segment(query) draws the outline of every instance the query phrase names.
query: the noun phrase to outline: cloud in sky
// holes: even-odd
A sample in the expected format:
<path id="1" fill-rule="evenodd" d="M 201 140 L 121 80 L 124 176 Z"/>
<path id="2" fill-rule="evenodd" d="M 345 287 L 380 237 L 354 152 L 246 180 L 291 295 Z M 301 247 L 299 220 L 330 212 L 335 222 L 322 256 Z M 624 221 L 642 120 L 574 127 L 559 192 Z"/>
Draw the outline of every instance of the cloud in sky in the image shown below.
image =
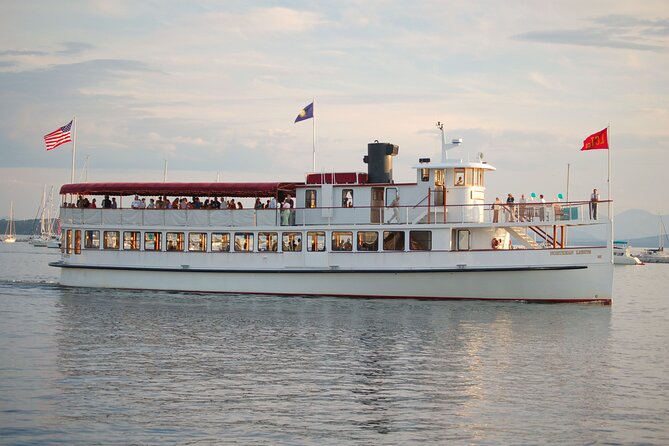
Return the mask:
<path id="1" fill-rule="evenodd" d="M 298 110 L 316 98 L 317 167 L 326 170 L 365 170 L 360 161 L 368 142 L 378 139 L 401 145 L 395 164 L 396 176 L 407 182 L 414 179 L 410 168 L 420 156 L 436 156 L 440 144 L 433 122 L 445 121 L 451 137 L 464 136 L 463 156 L 483 150 L 489 162 L 500 167 L 488 184 L 491 195 L 541 187 L 545 192 L 563 189 L 563 179 L 546 174 L 567 161 L 582 167 L 583 193 L 605 177 L 598 156 L 584 157 L 575 149 L 585 136 L 611 123 L 616 152 L 615 174 L 638 178 L 639 194 L 622 187 L 617 199 L 622 209 L 642 206 L 657 213 L 657 188 L 641 184 L 645 178 L 656 178 L 666 190 L 668 179 L 658 169 L 667 162 L 669 87 L 666 82 L 669 20 L 661 2 L 606 2 L 611 14 L 601 15 L 601 7 L 574 2 L 550 4 L 538 3 L 458 2 L 454 5 L 428 0 L 412 2 L 347 0 L 332 5 L 298 1 L 281 6 L 232 0 L 228 2 L 79 2 L 35 8 L 19 3 L 8 5 L 0 32 L 0 156 L 4 175 L 35 184 L 23 215 L 30 216 L 45 181 L 58 184 L 69 181 L 69 145 L 45 154 L 41 136 L 77 116 L 78 167 L 89 155 L 89 178 L 111 180 L 161 179 L 165 159 L 174 178 L 186 173 L 212 179 L 218 171 L 235 180 L 301 179 L 311 165 L 311 123 L 292 124 Z M 643 160 L 651 154 L 657 159 L 649 168 Z M 0 204 L 9 200 L 7 192 L 0 192 Z"/>
<path id="2" fill-rule="evenodd" d="M 645 51 L 662 52 L 666 53 L 669 49 L 669 19 L 645 20 L 630 16 L 611 15 L 609 16 L 595 17 L 588 21 L 580 28 L 558 29 L 530 31 L 513 36 L 516 40 L 541 43 L 575 45 L 602 48 L 627 49 Z"/>

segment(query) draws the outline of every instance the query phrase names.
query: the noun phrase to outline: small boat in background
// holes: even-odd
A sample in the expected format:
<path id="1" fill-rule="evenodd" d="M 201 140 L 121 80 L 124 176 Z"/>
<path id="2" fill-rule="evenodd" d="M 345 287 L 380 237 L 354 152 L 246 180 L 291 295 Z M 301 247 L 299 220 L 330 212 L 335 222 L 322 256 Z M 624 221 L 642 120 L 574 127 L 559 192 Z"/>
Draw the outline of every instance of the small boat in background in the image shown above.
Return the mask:
<path id="1" fill-rule="evenodd" d="M 638 256 L 640 260 L 646 263 L 669 263 L 669 252 L 664 252 L 664 241 L 667 237 L 666 227 L 665 227 L 661 216 L 659 216 L 659 238 L 658 243 L 659 247 L 656 249 L 654 248 L 645 250 Z"/>
<path id="2" fill-rule="evenodd" d="M 639 258 L 631 254 L 630 249 L 631 248 L 629 242 L 625 241 L 613 241 L 613 263 L 616 265 L 642 265 L 643 263 Z"/>
<path id="3" fill-rule="evenodd" d="M 5 233 L 3 240 L 4 243 L 16 243 L 16 236 L 14 223 L 13 218 L 13 202 L 10 202 L 10 212 Z"/>

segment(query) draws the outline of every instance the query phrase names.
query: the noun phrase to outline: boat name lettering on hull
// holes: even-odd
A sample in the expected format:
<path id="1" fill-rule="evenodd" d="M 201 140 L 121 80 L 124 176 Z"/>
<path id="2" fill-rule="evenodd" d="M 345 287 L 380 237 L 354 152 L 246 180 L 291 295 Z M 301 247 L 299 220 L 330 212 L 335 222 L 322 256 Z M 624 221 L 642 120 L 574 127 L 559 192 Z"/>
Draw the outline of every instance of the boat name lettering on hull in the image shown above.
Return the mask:
<path id="1" fill-rule="evenodd" d="M 553 251 L 549 254 L 552 255 L 571 255 L 575 254 L 579 255 L 586 254 L 590 254 L 593 252 L 592 251 L 588 249 L 583 249 L 585 250 L 575 250 L 557 251 Z"/>

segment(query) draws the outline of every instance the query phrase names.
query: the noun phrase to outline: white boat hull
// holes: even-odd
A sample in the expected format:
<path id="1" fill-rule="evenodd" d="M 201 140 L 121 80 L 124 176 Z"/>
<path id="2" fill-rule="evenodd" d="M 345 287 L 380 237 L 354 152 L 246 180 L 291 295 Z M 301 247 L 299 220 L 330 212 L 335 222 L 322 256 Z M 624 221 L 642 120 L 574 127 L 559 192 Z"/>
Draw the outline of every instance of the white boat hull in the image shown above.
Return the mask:
<path id="1" fill-rule="evenodd" d="M 139 289 L 174 290 L 182 291 L 294 295 L 325 295 L 359 297 L 501 300 L 515 300 L 545 302 L 595 302 L 610 303 L 612 290 L 611 279 L 613 266 L 610 262 L 595 261 L 580 264 L 557 263 L 550 266 L 519 265 L 503 267 L 455 267 L 438 270 L 420 269 L 347 271 L 336 267 L 325 270 L 293 269 L 269 269 L 225 270 L 209 267 L 200 269 L 185 265 L 177 268 L 159 267 L 153 268 L 100 266 L 94 268 L 69 264 L 53 264 L 61 267 L 61 284 L 68 286 Z"/>

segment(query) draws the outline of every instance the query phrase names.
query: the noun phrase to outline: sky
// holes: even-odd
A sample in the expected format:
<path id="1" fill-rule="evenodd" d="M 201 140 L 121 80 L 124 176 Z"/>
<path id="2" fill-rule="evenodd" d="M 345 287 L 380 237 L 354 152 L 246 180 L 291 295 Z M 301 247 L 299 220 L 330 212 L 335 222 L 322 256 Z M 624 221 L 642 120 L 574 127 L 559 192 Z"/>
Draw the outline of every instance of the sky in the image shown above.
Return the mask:
<path id="1" fill-rule="evenodd" d="M 75 181 L 162 181 L 166 169 L 167 181 L 302 181 L 311 168 L 315 133 L 316 171 L 367 171 L 362 159 L 371 141 L 391 142 L 401 147 L 392 164 L 395 182 L 415 182 L 414 166 L 420 157 L 440 158 L 440 135 L 434 123 L 443 121 L 447 138 L 463 138 L 463 146 L 448 153 L 453 158 L 473 159 L 479 151 L 498 170 L 486 176 L 486 202 L 499 196 L 541 193 L 550 198 L 569 192 L 571 200 L 588 199 L 594 187 L 607 199 L 607 155 L 612 164 L 611 189 L 616 214 L 633 208 L 669 214 L 669 15 L 667 1 L 519 1 L 345 0 L 333 2 L 305 1 L 66 1 L 57 2 L 0 0 L 4 6 L 0 21 L 0 215 L 6 215 L 13 200 L 16 219 L 35 217 L 43 190 L 71 182 L 72 143 L 47 152 L 42 137 L 76 117 Z M 579 151 L 585 137 L 609 126 L 610 150 Z M 314 100 L 314 119 L 293 123 L 300 110 Z"/>

